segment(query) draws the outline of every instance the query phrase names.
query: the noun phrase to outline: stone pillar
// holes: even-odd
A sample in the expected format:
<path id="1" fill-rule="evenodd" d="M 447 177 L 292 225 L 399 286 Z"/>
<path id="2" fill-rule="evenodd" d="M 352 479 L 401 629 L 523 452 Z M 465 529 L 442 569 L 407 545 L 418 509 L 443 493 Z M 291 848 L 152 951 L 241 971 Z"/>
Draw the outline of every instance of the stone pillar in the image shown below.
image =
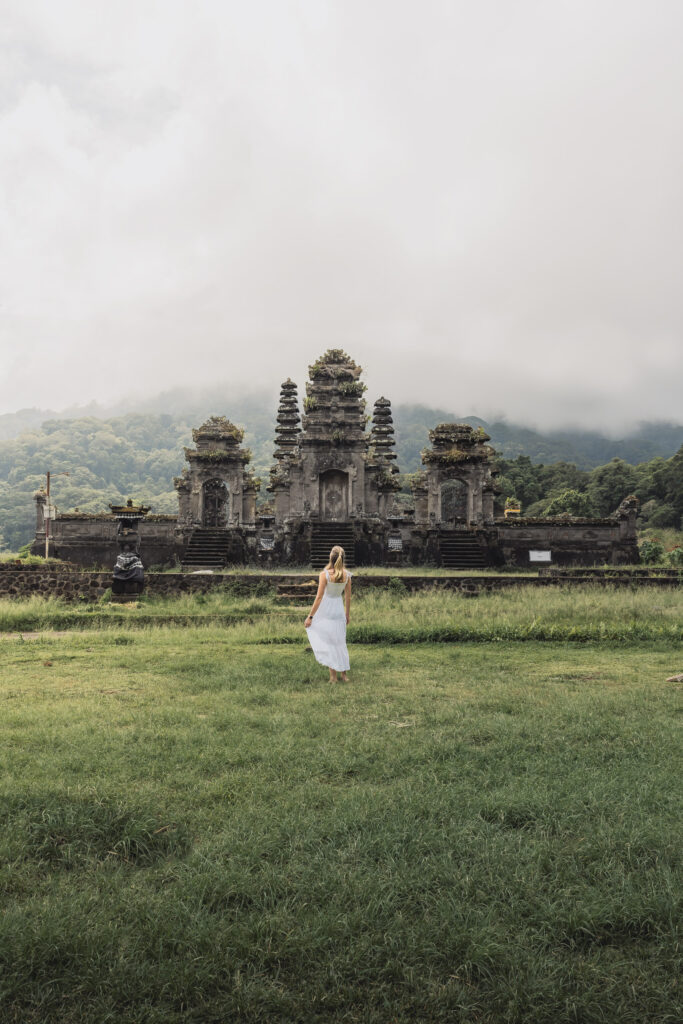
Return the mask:
<path id="1" fill-rule="evenodd" d="M 428 519 L 429 523 L 433 525 L 441 521 L 441 492 L 439 475 L 428 470 L 427 479 L 427 505 Z"/>
<path id="2" fill-rule="evenodd" d="M 429 495 L 425 474 L 419 474 L 417 478 L 411 484 L 411 490 L 413 494 L 415 503 L 415 525 L 427 525 L 429 521 L 429 503 L 428 499 Z"/>
<path id="3" fill-rule="evenodd" d="M 275 520 L 278 525 L 283 524 L 289 514 L 290 508 L 290 491 L 288 486 L 278 486 L 267 488 L 274 493 L 275 513 Z"/>
<path id="4" fill-rule="evenodd" d="M 178 495 L 179 508 L 178 517 L 178 527 L 181 529 L 190 527 L 192 523 L 192 518 L 190 505 L 191 485 L 189 479 L 185 473 L 180 477 L 174 478 L 174 485 Z"/>
<path id="5" fill-rule="evenodd" d="M 256 498 L 258 486 L 255 480 L 249 480 L 244 488 L 242 496 L 242 521 L 244 525 L 251 526 L 255 525 L 256 517 Z"/>
<path id="6" fill-rule="evenodd" d="M 635 543 L 637 539 L 637 529 L 636 524 L 639 506 L 639 501 L 634 495 L 630 495 L 623 500 L 616 511 L 616 515 L 619 523 L 619 538 L 623 541 L 627 541 Z"/>
<path id="7" fill-rule="evenodd" d="M 373 516 L 382 514 L 379 510 L 381 507 L 377 487 L 377 482 L 378 470 L 377 466 L 368 465 L 365 470 L 364 477 L 365 511 L 367 515 Z"/>
<path id="8" fill-rule="evenodd" d="M 44 543 L 45 527 L 45 511 L 47 504 L 47 494 L 42 488 L 38 491 L 34 493 L 34 498 L 36 505 L 36 535 L 41 534 Z"/>
<path id="9" fill-rule="evenodd" d="M 482 501 L 482 488 L 483 484 L 481 467 L 476 467 L 475 471 L 470 476 L 468 487 L 468 525 L 473 523 L 481 527 L 483 518 Z"/>
<path id="10" fill-rule="evenodd" d="M 199 526 L 201 523 L 201 483 L 195 479 L 191 489 L 189 500 L 190 516 L 191 526 Z"/>
<path id="11" fill-rule="evenodd" d="M 484 525 L 493 525 L 494 521 L 494 493 L 492 485 L 487 485 L 485 484 L 483 488 L 482 499 L 482 515 Z"/>
<path id="12" fill-rule="evenodd" d="M 364 510 L 364 497 L 362 488 L 359 486 L 358 475 L 358 471 L 356 465 L 351 465 L 348 470 L 348 478 L 349 482 L 348 487 L 348 510 L 347 515 L 352 518 L 358 514 L 357 504 L 361 505 L 361 515 Z"/>

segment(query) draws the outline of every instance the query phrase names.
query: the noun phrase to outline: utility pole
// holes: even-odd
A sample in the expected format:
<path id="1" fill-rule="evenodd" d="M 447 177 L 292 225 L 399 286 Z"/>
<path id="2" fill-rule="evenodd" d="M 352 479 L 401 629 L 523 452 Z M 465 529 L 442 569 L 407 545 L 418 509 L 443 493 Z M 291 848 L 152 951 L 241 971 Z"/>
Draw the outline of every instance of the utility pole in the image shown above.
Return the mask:
<path id="1" fill-rule="evenodd" d="M 49 535 L 50 513 L 50 471 L 47 471 L 46 475 L 47 481 L 47 485 L 46 489 L 47 499 L 44 512 L 45 542 L 45 559 L 47 560 L 49 556 Z"/>

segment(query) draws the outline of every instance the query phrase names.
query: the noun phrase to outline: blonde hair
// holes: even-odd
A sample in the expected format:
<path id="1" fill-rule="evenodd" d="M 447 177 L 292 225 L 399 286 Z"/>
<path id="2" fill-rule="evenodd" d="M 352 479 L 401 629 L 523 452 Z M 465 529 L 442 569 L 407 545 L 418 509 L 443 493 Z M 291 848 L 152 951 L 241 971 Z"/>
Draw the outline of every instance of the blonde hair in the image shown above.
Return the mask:
<path id="1" fill-rule="evenodd" d="M 342 547 L 335 545 L 331 550 L 328 564 L 326 568 L 334 571 L 333 582 L 341 582 L 344 578 L 344 565 L 345 553 Z"/>

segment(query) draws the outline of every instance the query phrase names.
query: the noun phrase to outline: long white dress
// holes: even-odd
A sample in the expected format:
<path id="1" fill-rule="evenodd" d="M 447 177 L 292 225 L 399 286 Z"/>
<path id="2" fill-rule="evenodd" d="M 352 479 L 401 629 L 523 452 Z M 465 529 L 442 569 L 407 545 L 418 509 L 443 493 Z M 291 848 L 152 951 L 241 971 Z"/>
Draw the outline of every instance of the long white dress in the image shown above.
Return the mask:
<path id="1" fill-rule="evenodd" d="M 308 639 L 317 661 L 322 665 L 336 671 L 347 671 L 350 667 L 349 657 L 346 645 L 346 623 L 344 591 L 351 574 L 347 572 L 347 579 L 342 582 L 333 582 L 326 569 L 326 585 L 321 602 L 307 631 Z"/>

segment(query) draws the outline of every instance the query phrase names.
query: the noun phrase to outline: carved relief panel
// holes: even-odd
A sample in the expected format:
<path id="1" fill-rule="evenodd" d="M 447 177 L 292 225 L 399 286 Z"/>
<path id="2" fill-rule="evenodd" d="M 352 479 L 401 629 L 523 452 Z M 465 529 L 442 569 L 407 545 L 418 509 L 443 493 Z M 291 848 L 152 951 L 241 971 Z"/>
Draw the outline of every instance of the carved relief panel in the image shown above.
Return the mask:
<path id="1" fill-rule="evenodd" d="M 453 525 L 467 522 L 468 512 L 468 485 L 462 480 L 452 480 L 441 484 L 441 520 L 444 524 Z"/>
<path id="2" fill-rule="evenodd" d="M 210 479 L 203 484 L 202 493 L 202 526 L 207 527 L 226 527 L 228 523 L 229 501 L 229 496 L 226 484 L 218 479 Z"/>
<path id="3" fill-rule="evenodd" d="M 320 499 L 319 506 L 321 519 L 325 521 L 347 521 L 349 514 L 349 488 L 348 475 L 338 470 L 329 470 L 319 475 Z"/>

